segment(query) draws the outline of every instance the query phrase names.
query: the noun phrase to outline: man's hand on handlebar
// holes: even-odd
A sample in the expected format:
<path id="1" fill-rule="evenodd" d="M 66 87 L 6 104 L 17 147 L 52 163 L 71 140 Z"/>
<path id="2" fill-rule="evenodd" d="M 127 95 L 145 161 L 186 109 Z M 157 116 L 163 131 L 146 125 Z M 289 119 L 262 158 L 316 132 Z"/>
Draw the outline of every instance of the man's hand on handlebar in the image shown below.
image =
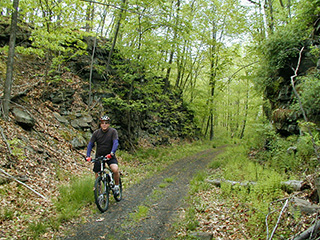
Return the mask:
<path id="1" fill-rule="evenodd" d="M 113 155 L 109 154 L 107 155 L 106 156 L 106 157 L 108 160 L 112 158 L 112 156 Z"/>
<path id="2" fill-rule="evenodd" d="M 92 162 L 92 158 L 90 157 L 86 157 L 86 161 L 90 162 L 91 160 Z"/>

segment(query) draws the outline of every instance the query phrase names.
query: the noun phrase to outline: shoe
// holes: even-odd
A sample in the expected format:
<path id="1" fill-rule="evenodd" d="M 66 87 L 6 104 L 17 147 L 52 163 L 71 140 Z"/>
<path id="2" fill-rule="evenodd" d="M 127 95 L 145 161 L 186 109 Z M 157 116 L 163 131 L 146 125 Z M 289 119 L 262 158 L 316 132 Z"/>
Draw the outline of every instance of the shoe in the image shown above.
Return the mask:
<path id="1" fill-rule="evenodd" d="M 119 186 L 117 185 L 115 185 L 113 189 L 114 195 L 119 195 Z"/>

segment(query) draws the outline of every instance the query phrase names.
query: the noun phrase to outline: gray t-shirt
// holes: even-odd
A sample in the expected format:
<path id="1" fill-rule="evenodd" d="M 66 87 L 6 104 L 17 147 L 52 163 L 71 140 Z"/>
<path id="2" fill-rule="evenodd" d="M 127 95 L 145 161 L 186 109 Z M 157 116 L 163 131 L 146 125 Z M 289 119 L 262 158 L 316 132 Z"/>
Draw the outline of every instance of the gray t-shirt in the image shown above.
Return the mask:
<path id="1" fill-rule="evenodd" d="M 94 132 L 91 138 L 90 142 L 94 143 L 95 144 L 96 142 L 96 157 L 103 156 L 104 156 L 110 153 L 112 149 L 114 140 L 117 140 L 118 138 L 118 133 L 116 129 L 109 127 L 107 131 L 105 132 L 103 132 L 101 128 L 95 131 Z"/>

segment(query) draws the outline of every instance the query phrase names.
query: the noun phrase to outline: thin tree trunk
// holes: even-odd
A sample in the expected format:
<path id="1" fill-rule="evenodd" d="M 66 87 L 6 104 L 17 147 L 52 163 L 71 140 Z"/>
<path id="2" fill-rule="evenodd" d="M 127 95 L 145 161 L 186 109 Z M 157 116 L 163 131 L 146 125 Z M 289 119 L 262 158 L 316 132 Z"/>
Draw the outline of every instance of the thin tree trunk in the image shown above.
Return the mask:
<path id="1" fill-rule="evenodd" d="M 213 23 L 212 32 L 212 39 L 213 45 L 211 46 L 211 50 L 210 69 L 210 76 L 209 83 L 211 95 L 210 96 L 210 103 L 209 101 L 210 107 L 210 115 L 211 119 L 210 124 L 210 140 L 212 140 L 214 135 L 213 107 L 213 102 L 215 91 L 216 78 L 216 74 L 217 68 L 216 69 L 217 64 L 216 49 L 216 44 L 215 42 L 216 38 L 216 34 L 215 23 Z"/>
<path id="2" fill-rule="evenodd" d="M 6 78 L 4 88 L 4 89 L 3 110 L 5 119 L 7 119 L 8 118 L 9 110 L 10 99 L 11 95 L 11 91 L 13 79 L 13 70 L 14 58 L 15 50 L 16 34 L 17 30 L 18 12 L 19 0 L 13 0 L 13 10 L 11 22 L 11 30 L 9 44 L 9 48 L 7 66 Z"/>
<path id="3" fill-rule="evenodd" d="M 245 104 L 244 109 L 245 113 L 244 114 L 244 118 L 240 134 L 239 138 L 242 139 L 244 137 L 244 133 L 246 126 L 247 119 L 248 115 L 248 111 L 249 95 L 249 86 L 248 81 L 247 79 L 247 84 Z"/>
<path id="4" fill-rule="evenodd" d="M 168 64 L 169 66 L 167 70 L 167 71 L 164 81 L 165 79 L 165 87 L 164 85 L 165 90 L 168 89 L 170 84 L 169 83 L 169 79 L 172 67 L 173 58 L 174 52 L 173 48 L 170 53 L 170 56 Z"/>
<path id="5" fill-rule="evenodd" d="M 168 89 L 170 85 L 169 78 L 170 78 L 170 74 L 172 69 L 173 57 L 175 52 L 176 42 L 175 44 L 178 34 L 176 29 L 174 29 L 174 34 L 172 42 L 173 42 L 172 45 L 169 57 L 169 63 L 168 61 L 169 68 L 168 66 L 167 72 L 165 78 L 165 83 L 164 90 Z M 179 26 L 179 22 L 180 4 L 180 0 L 177 0 L 177 15 L 175 25 L 178 26 Z"/>
<path id="6" fill-rule="evenodd" d="M 91 1 L 88 5 L 86 12 L 86 32 L 90 32 L 92 29 L 91 24 L 90 26 L 89 22 L 92 22 L 94 13 L 94 6 L 92 2 Z"/>
<path id="7" fill-rule="evenodd" d="M 97 42 L 97 37 L 98 33 L 96 33 L 96 34 L 93 41 L 94 41 L 94 43 L 91 58 L 90 68 L 89 83 L 89 94 L 88 107 L 90 107 L 92 103 L 92 82 L 93 66 L 94 60 L 96 48 Z M 98 30 L 101 26 L 102 29 L 104 24 L 104 19 L 102 19 L 99 25 Z"/>
<path id="8" fill-rule="evenodd" d="M 89 83 L 89 96 L 88 105 L 89 107 L 92 103 L 92 79 L 93 69 L 93 65 L 95 53 L 96 48 L 97 36 L 95 36 L 94 40 L 94 44 L 92 52 L 90 68 Z"/>
<path id="9" fill-rule="evenodd" d="M 271 35 L 274 31 L 274 23 L 273 8 L 273 0 L 266 0 L 265 6 L 267 5 L 269 9 L 268 24 L 268 25 Z"/>
<path id="10" fill-rule="evenodd" d="M 43 195 L 36 191 L 32 188 L 26 184 L 19 180 L 14 177 L 6 172 L 2 169 L 0 169 L 0 172 L 4 174 L 4 176 L 10 179 L 12 179 L 17 182 L 21 184 L 36 194 L 46 200 L 48 199 Z M 17 1 L 19 0 L 14 0 Z"/>
<path id="11" fill-rule="evenodd" d="M 120 28 L 121 24 L 122 16 L 126 2 L 126 0 L 122 0 L 122 6 L 119 15 L 119 17 L 115 31 L 115 36 L 114 34 L 113 42 L 111 48 L 109 52 L 107 64 L 106 68 L 107 72 L 108 75 L 110 71 L 110 65 L 113 52 L 117 41 L 118 35 Z"/>
<path id="12" fill-rule="evenodd" d="M 206 126 L 205 133 L 205 138 L 207 135 L 210 124 L 210 120 L 211 116 L 209 115 Z"/>

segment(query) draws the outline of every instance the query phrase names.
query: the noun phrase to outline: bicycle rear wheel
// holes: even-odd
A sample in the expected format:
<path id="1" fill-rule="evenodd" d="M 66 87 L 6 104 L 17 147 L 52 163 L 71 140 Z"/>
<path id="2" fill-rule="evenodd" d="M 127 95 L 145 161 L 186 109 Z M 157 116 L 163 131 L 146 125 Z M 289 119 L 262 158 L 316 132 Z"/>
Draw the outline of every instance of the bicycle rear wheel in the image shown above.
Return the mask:
<path id="1" fill-rule="evenodd" d="M 120 177 L 119 179 L 119 194 L 116 194 L 113 192 L 114 199 L 118 202 L 121 201 L 122 197 L 122 182 Z"/>
<path id="2" fill-rule="evenodd" d="M 95 186 L 94 192 L 95 202 L 98 208 L 101 212 L 105 212 L 108 208 L 109 204 L 109 187 L 105 179 L 102 179 L 101 175 L 100 177 L 99 175 L 96 179 L 94 188 Z"/>

